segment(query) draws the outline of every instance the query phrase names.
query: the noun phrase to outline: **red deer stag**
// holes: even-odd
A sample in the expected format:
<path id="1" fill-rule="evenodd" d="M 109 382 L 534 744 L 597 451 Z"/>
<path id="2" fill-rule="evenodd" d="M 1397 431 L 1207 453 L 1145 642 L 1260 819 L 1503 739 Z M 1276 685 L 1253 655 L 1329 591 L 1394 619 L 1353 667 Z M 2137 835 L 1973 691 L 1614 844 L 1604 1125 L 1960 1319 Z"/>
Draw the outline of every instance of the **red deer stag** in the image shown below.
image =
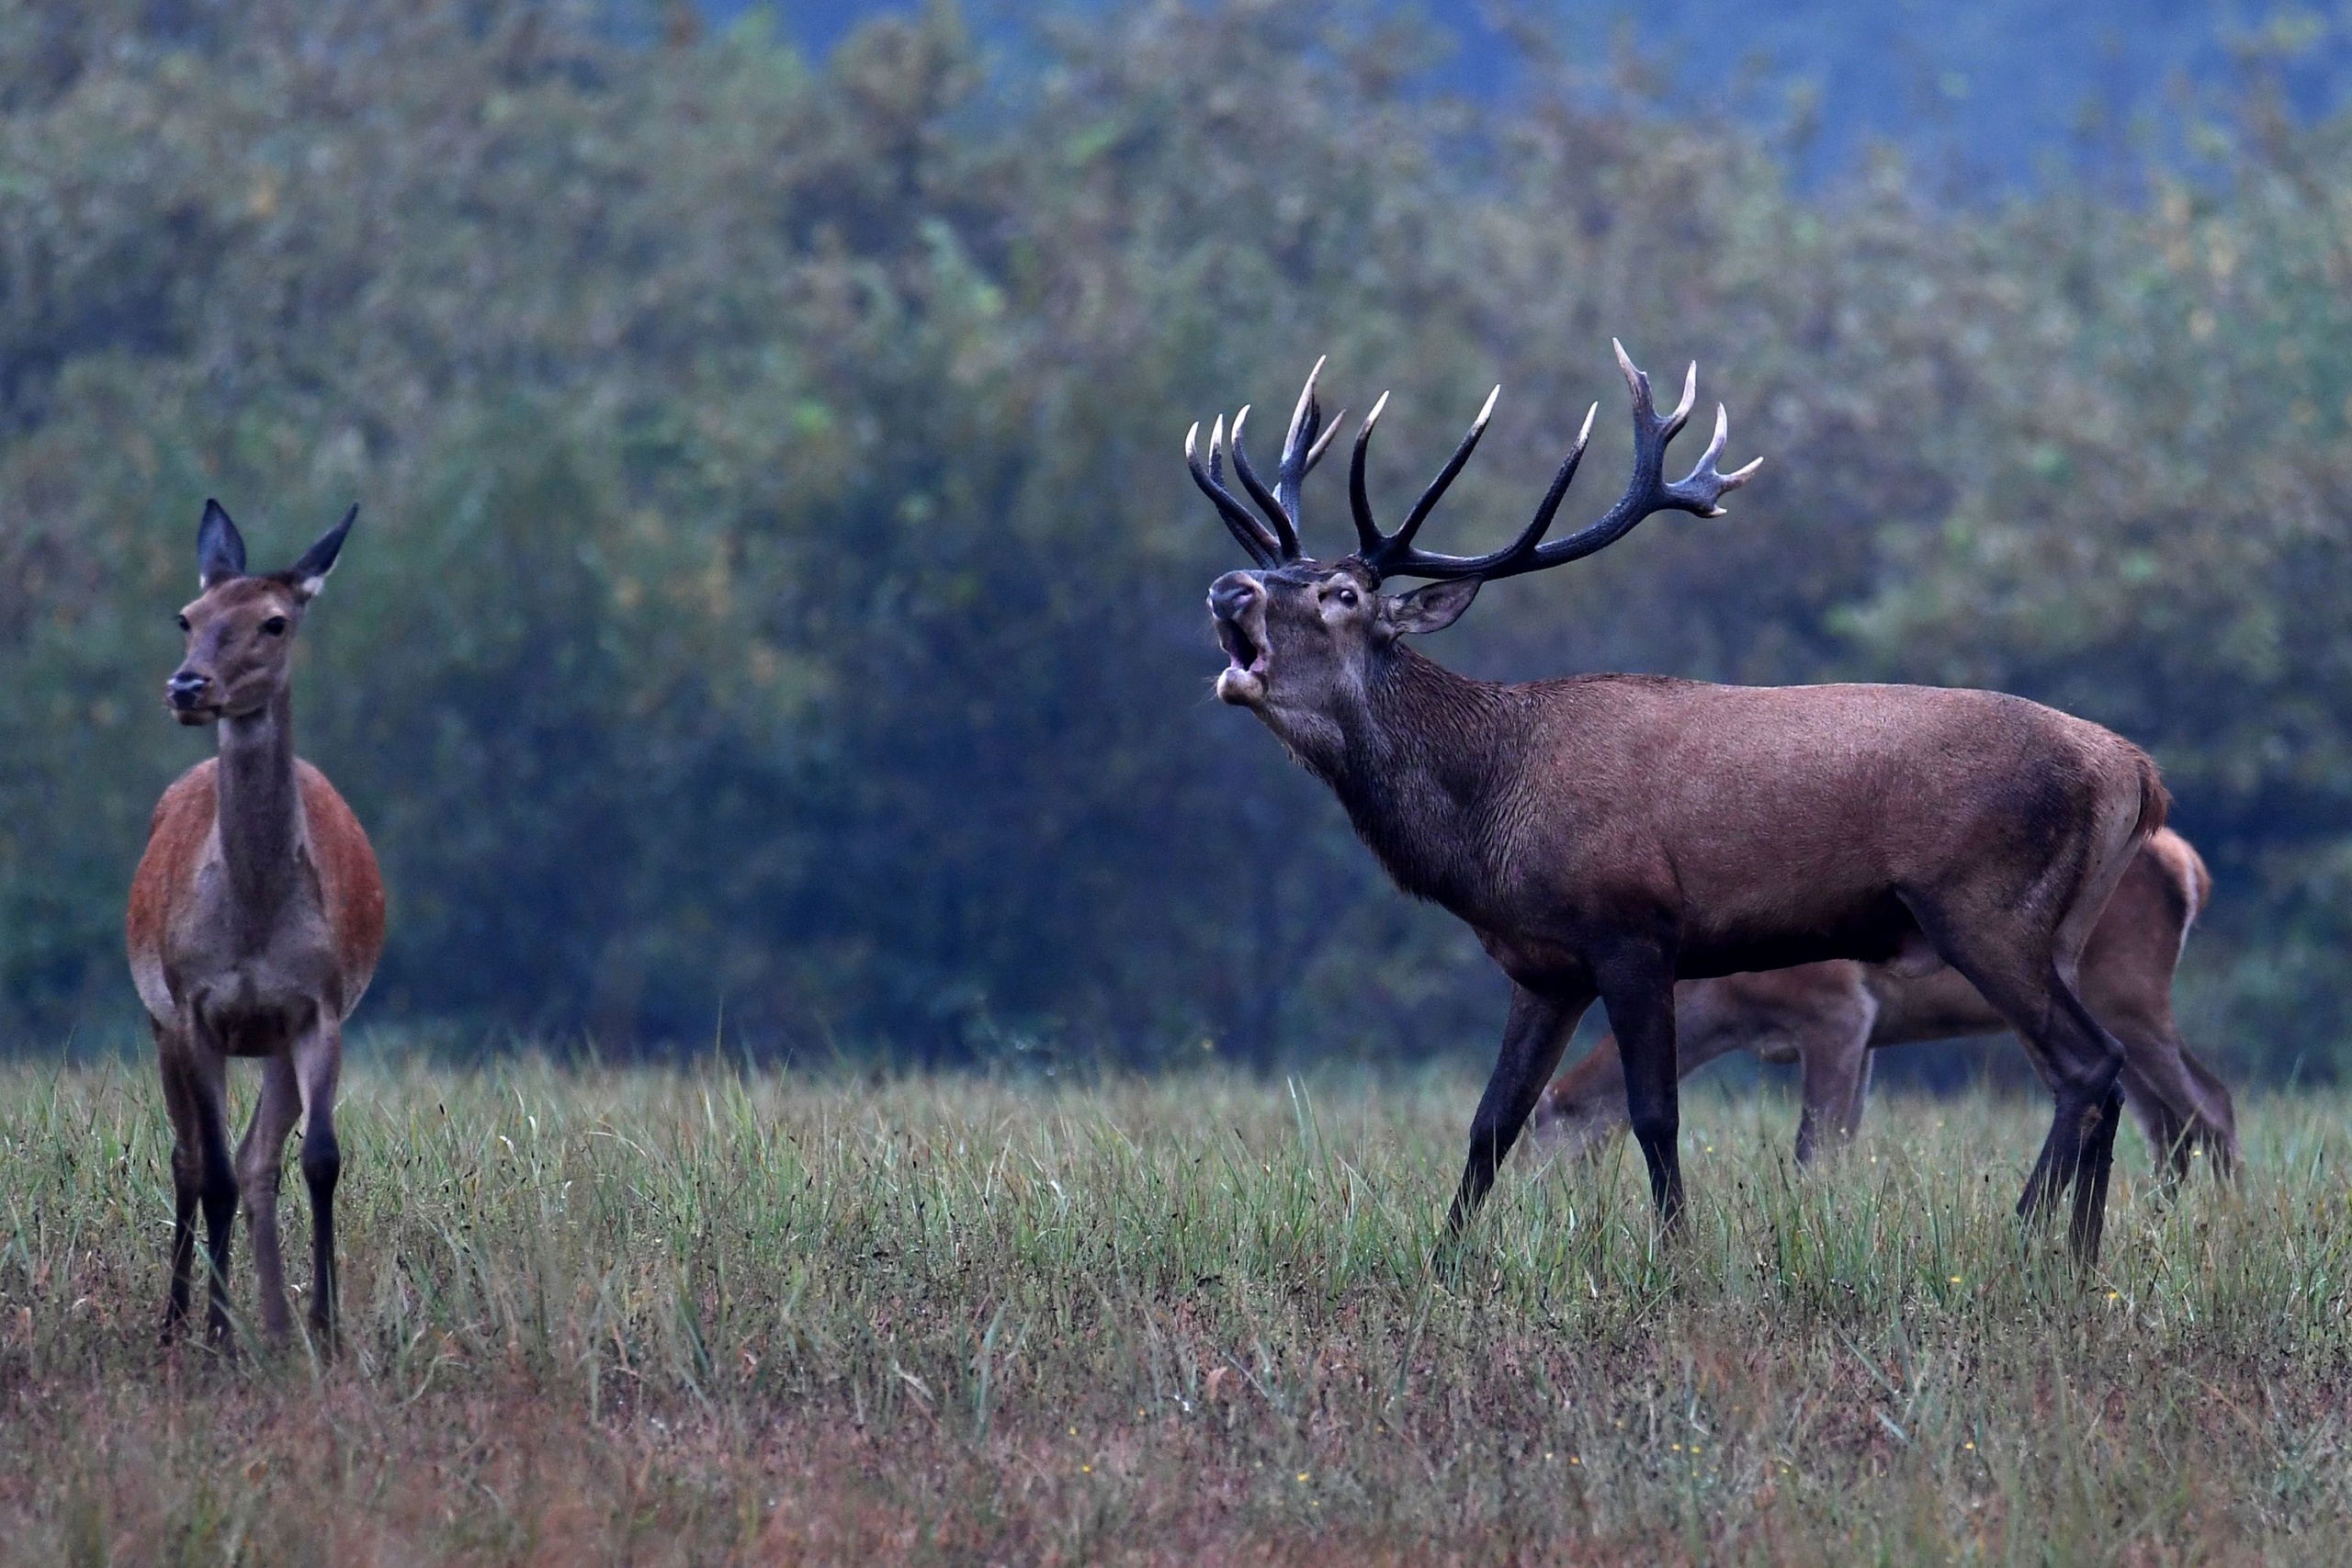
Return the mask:
<path id="1" fill-rule="evenodd" d="M 1752 1049 L 1768 1061 L 1802 1063 L 1803 1107 L 1795 1150 L 1800 1164 L 1851 1140 L 1860 1126 L 1870 1075 L 1871 1052 L 1888 1046 L 2000 1032 L 2006 1024 L 1962 976 L 1944 965 L 1878 964 L 1838 960 L 1776 971 L 1679 982 L 1676 990 L 1678 1066 L 1683 1077 L 1732 1050 Z M 2077 987 L 2085 1002 L 2121 1042 L 2125 1054 L 2118 1083 L 2156 1156 L 2159 1176 L 2173 1181 L 2188 1175 L 2192 1151 L 2203 1150 L 2217 1176 L 2230 1177 L 2239 1156 L 2229 1089 L 2188 1050 L 2170 1007 L 2173 974 L 2188 931 L 2210 895 L 2210 877 L 2193 847 L 2169 829 L 2160 829 L 2134 858 L 2084 948 Z M 1528 1135 L 1546 1154 L 1589 1150 L 1625 1123 L 1624 1074 L 1614 1039 L 1608 1036 L 1547 1088 L 1531 1116 Z"/>
<path id="2" fill-rule="evenodd" d="M 203 1209 L 209 1258 L 209 1337 L 225 1344 L 230 1327 L 227 1285 L 236 1199 L 242 1189 L 255 1253 L 263 1322 L 274 1337 L 289 1329 L 276 1217 L 285 1143 L 299 1117 L 304 1128 L 300 1158 L 311 1202 L 315 1250 L 311 1325 L 331 1346 L 336 1310 L 333 1203 L 341 1164 L 334 1121 L 343 1025 L 366 988 L 383 948 L 384 898 L 376 860 L 363 829 L 325 776 L 294 754 L 289 672 L 295 631 L 334 563 L 357 508 L 281 573 L 246 576 L 244 542 L 219 503 L 208 502 L 198 532 L 200 595 L 179 614 L 185 656 L 166 685 L 166 705 L 182 725 L 219 724 L 218 756 L 190 768 L 164 793 L 132 886 L 126 930 L 130 969 L 156 1035 L 165 1101 L 174 1130 L 175 1228 L 164 1339 L 175 1336 L 188 1314 L 197 1209 Z M 260 1096 L 232 1168 L 228 1144 L 227 1059 L 238 1056 L 261 1059 Z"/>
<path id="3" fill-rule="evenodd" d="M 1482 583 L 1573 562 L 1611 545 L 1656 511 L 1720 515 L 1719 499 L 1755 471 L 1718 472 L 1727 418 L 1690 475 L 1667 483 L 1663 457 L 1695 400 L 1695 364 L 1678 408 L 1664 417 L 1621 345 L 1634 424 L 1634 477 L 1616 504 L 1577 534 L 1544 542 L 1584 452 L 1591 414 L 1527 526 L 1505 547 L 1474 558 L 1424 552 L 1415 537 L 1480 440 L 1494 397 L 1393 535 L 1379 532 L 1366 491 L 1364 453 L 1385 398 L 1358 428 L 1349 484 L 1358 548 L 1328 565 L 1304 556 L 1298 534 L 1302 482 L 1329 443 L 1310 375 L 1271 486 L 1250 465 L 1235 419 L 1232 468 L 1259 513 L 1226 486 L 1221 418 L 1204 467 L 1188 437 L 1191 472 L 1257 568 L 1222 575 L 1208 594 L 1215 628 L 1229 660 L 1216 687 L 1223 701 L 1253 709 L 1293 756 L 1333 788 L 1360 834 L 1405 892 L 1438 902 L 1469 923 L 1515 988 L 1498 1058 L 1477 1110 L 1446 1234 L 1456 1236 L 1486 1195 L 1587 1006 L 1603 1000 L 1623 1052 L 1629 1117 L 1664 1220 L 1679 1215 L 1675 981 L 1833 959 L 1884 962 L 1923 945 L 1967 976 L 2025 1042 L 2055 1095 L 2056 1114 L 2018 1208 L 2032 1217 L 2071 1189 L 2075 1254 L 2096 1257 L 2120 1104 L 2120 1047 L 2078 999 L 2075 978 L 2085 942 L 2132 854 L 2164 818 L 2167 799 L 2152 760 L 2109 730 L 2012 695 L 1881 684 L 1753 689 L 1608 673 L 1512 685 L 1464 679 L 1409 649 L 1406 638 L 1444 629 L 1466 610 Z M 1431 581 L 1394 597 L 1382 586 L 1409 576 Z"/>

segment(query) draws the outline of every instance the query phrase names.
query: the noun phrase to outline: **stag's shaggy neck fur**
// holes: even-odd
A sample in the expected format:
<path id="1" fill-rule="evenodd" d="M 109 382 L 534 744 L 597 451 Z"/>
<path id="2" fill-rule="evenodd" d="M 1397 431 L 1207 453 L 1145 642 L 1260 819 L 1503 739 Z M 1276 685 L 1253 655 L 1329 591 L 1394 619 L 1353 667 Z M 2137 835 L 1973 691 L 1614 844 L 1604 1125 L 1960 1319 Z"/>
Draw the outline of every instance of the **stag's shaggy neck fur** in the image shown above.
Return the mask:
<path id="1" fill-rule="evenodd" d="M 1503 847 L 1501 787 L 1514 774 L 1520 748 L 1517 728 L 1510 723 L 1510 686 L 1463 677 L 1416 652 L 1401 641 L 1392 641 L 1371 660 L 1361 700 L 1339 714 L 1337 744 L 1301 753 L 1308 767 L 1335 790 L 1357 832 L 1404 891 L 1472 919 L 1477 889 L 1495 886 Z"/>

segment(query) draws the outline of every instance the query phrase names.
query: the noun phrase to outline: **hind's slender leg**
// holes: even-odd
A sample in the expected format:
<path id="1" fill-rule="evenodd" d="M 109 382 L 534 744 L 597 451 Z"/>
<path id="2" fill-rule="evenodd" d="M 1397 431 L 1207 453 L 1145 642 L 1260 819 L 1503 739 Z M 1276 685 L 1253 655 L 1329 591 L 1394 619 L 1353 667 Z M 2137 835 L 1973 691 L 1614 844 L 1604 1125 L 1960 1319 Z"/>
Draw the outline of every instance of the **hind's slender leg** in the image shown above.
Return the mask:
<path id="1" fill-rule="evenodd" d="M 334 1203 L 342 1161 L 334 1116 L 342 1055 L 339 1021 L 329 1019 L 297 1039 L 291 1068 L 299 1087 L 304 1126 L 300 1160 L 311 1200 L 313 1226 L 313 1294 L 310 1311 L 311 1327 L 330 1350 L 336 1332 L 338 1299 Z"/>
<path id="2" fill-rule="evenodd" d="M 1830 1009 L 1806 1028 L 1799 1041 L 1803 1075 L 1803 1107 L 1795 1156 L 1800 1165 L 1810 1163 L 1819 1154 L 1844 1148 L 1856 1138 L 1866 1102 L 1871 1066 L 1870 1038 L 1877 1010 L 1867 997 L 1859 993 Z"/>
<path id="3" fill-rule="evenodd" d="M 196 1222 L 203 1183 L 201 1124 L 196 1106 L 196 1092 L 188 1080 L 184 1037 L 157 1021 L 158 1061 L 165 1107 L 175 1134 L 171 1161 L 175 1205 L 168 1294 L 161 1337 L 165 1344 L 175 1338 L 189 1314 L 196 1246 Z"/>
<path id="4" fill-rule="evenodd" d="M 235 1162 L 254 1249 L 264 1327 L 275 1337 L 291 1329 L 284 1282 L 277 1217 L 277 1202 L 282 1178 L 285 1141 L 300 1115 L 300 1100 L 291 1057 L 282 1054 L 264 1059 L 261 1090 Z"/>
<path id="5" fill-rule="evenodd" d="M 184 1082 L 192 1100 L 197 1136 L 199 1173 L 198 1197 L 205 1222 L 210 1276 L 207 1321 L 208 1337 L 216 1347 L 230 1347 L 232 1325 L 228 1281 L 232 1250 L 238 1189 L 229 1145 L 225 1056 L 199 1035 L 195 1048 L 183 1062 Z"/>

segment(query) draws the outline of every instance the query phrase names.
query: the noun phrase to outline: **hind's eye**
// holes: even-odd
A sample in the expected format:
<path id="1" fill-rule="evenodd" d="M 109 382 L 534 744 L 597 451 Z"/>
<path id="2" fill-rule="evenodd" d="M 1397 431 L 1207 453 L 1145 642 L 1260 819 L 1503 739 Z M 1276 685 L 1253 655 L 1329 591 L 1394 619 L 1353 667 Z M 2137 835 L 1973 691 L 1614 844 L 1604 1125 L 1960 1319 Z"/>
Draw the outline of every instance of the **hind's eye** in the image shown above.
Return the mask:
<path id="1" fill-rule="evenodd" d="M 288 628 L 288 623 L 284 615 L 274 615 L 263 622 L 260 629 L 266 635 L 273 637 L 283 635 Z"/>
<path id="2" fill-rule="evenodd" d="M 184 614 L 175 615 L 175 623 L 178 629 L 185 633 L 190 629 L 190 623 L 187 616 Z"/>

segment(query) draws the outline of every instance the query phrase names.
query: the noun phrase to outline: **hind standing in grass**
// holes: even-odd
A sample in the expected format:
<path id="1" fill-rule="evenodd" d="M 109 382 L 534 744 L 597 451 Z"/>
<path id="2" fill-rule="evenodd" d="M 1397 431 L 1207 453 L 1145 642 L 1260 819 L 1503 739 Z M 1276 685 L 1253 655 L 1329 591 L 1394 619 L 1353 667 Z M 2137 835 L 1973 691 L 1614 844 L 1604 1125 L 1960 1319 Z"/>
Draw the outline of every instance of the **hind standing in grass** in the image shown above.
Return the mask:
<path id="1" fill-rule="evenodd" d="M 276 1337 L 290 1329 L 276 1219 L 285 1141 L 299 1119 L 304 1125 L 300 1159 L 313 1210 L 314 1267 L 311 1327 L 331 1343 L 335 1314 L 333 1199 L 342 1163 L 332 1117 L 341 1060 L 341 1026 L 364 993 L 383 948 L 385 897 L 367 834 L 323 774 L 294 755 L 289 659 L 298 626 L 333 567 L 357 508 L 282 572 L 247 576 L 243 540 L 219 502 L 208 501 L 198 533 L 200 596 L 178 615 L 186 653 L 166 685 L 166 705 L 182 725 L 218 724 L 219 755 L 187 771 L 162 796 L 132 886 L 126 928 L 130 969 L 156 1035 L 163 1086 L 175 1135 L 172 1277 L 163 1337 L 174 1338 L 189 1313 L 197 1208 L 203 1208 L 210 1265 L 209 1337 L 225 1344 L 230 1325 L 227 1285 L 236 1200 L 241 1190 L 253 1232 L 263 1324 Z M 228 1144 L 227 1059 L 235 1055 L 261 1060 L 262 1091 L 232 1168 Z"/>

